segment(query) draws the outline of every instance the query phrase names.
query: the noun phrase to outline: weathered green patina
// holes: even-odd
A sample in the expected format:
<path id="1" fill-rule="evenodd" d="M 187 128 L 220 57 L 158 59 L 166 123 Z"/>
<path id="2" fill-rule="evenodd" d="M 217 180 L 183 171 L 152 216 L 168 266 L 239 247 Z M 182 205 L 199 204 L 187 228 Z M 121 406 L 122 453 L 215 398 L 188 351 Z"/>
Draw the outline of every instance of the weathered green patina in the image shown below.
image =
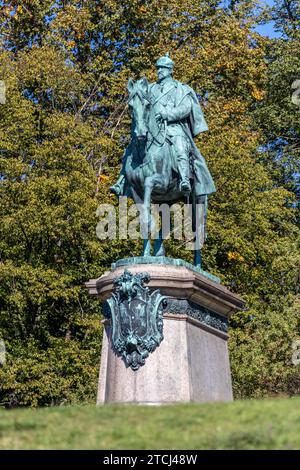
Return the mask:
<path id="1" fill-rule="evenodd" d="M 114 269 L 122 266 L 127 267 L 138 264 L 144 264 L 148 265 L 155 264 L 163 265 L 182 266 L 203 275 L 209 279 L 213 280 L 214 282 L 221 283 L 220 278 L 204 270 L 198 266 L 194 266 L 190 263 L 184 260 L 177 258 L 171 258 L 163 256 L 149 256 L 145 257 L 133 257 L 121 259 L 111 264 L 111 268 Z"/>
<path id="2" fill-rule="evenodd" d="M 128 102 L 132 112 L 131 141 L 124 154 L 121 172 L 118 181 L 110 188 L 117 196 L 124 195 L 131 197 L 143 206 L 142 221 L 142 228 L 144 236 L 144 245 L 143 256 L 149 256 L 151 252 L 151 246 L 149 238 L 151 223 L 150 207 L 152 202 L 171 204 L 178 201 L 187 200 L 192 204 L 193 231 L 205 230 L 205 216 L 202 227 L 196 227 L 197 218 L 196 213 L 197 207 L 202 204 L 206 214 L 207 202 L 207 196 L 216 190 L 213 180 L 203 157 L 195 145 L 193 138 L 208 128 L 196 95 L 192 88 L 173 79 L 173 62 L 167 54 L 156 62 L 158 77 L 157 83 L 149 84 L 145 77 L 135 82 L 129 78 L 128 86 L 129 98 Z M 160 237 L 154 248 L 154 256 L 164 256 L 163 242 Z M 194 265 L 201 265 L 200 248 L 196 245 Z"/>
<path id="3" fill-rule="evenodd" d="M 227 333 L 228 331 L 228 319 L 225 317 L 216 313 L 209 309 L 195 303 L 187 299 L 174 299 L 168 298 L 168 313 L 182 315 L 186 315 L 191 318 L 195 319 L 206 325 L 214 328 L 220 331 Z"/>
<path id="4" fill-rule="evenodd" d="M 112 327 L 112 333 L 111 335 L 112 345 L 116 353 L 124 359 L 126 365 L 132 368 L 132 370 L 138 370 L 141 366 L 145 364 L 145 360 L 160 344 L 163 339 L 163 310 L 167 304 L 166 297 L 162 296 L 158 289 L 150 294 L 149 288 L 143 285 L 151 279 L 148 273 L 139 273 L 134 275 L 126 269 L 123 274 L 114 280 L 115 291 L 104 305 L 104 315 L 111 319 Z"/>

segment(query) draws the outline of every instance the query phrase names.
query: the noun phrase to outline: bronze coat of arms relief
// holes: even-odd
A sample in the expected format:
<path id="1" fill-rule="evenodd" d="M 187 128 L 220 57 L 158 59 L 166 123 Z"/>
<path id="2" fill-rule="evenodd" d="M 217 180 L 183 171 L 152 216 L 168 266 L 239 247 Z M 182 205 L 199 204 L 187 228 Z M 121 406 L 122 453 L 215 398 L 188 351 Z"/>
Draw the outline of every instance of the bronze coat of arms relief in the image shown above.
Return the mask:
<path id="1" fill-rule="evenodd" d="M 124 359 L 125 365 L 135 371 L 145 364 L 145 360 L 160 344 L 163 339 L 163 311 L 167 305 L 167 297 L 161 295 L 159 289 L 150 293 L 150 288 L 143 285 L 150 281 L 150 275 L 146 273 L 133 274 L 126 269 L 123 274 L 114 280 L 115 292 L 106 302 L 104 310 L 105 316 L 111 319 L 112 333 L 111 335 L 112 345 L 116 353 Z"/>

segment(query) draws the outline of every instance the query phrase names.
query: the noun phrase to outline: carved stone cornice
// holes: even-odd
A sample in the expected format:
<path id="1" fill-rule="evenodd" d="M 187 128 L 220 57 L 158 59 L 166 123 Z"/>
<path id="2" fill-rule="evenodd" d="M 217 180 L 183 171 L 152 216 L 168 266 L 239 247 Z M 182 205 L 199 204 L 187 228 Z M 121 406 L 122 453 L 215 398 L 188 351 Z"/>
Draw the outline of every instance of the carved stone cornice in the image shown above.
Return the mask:
<path id="1" fill-rule="evenodd" d="M 173 298 L 188 300 L 209 310 L 227 318 L 244 307 L 244 301 L 225 287 L 200 273 L 191 270 L 183 266 L 176 266 L 157 264 L 147 264 L 146 269 L 150 276 L 150 280 L 148 286 L 151 290 L 160 289 L 161 294 Z M 103 301 L 107 300 L 114 291 L 114 279 L 121 275 L 124 271 L 124 266 L 119 266 L 112 271 L 107 272 L 97 279 L 93 279 L 85 284 L 88 289 L 90 294 L 98 297 Z M 145 264 L 132 264 L 129 269 L 133 274 L 145 271 Z"/>

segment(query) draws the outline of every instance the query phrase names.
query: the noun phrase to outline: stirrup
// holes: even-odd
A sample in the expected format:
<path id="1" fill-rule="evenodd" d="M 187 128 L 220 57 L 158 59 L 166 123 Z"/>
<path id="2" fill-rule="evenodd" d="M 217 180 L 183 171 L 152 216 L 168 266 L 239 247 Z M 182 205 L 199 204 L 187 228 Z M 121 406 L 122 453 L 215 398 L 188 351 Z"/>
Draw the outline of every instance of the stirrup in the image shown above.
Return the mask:
<path id="1" fill-rule="evenodd" d="M 116 184 L 109 187 L 110 192 L 118 196 L 120 194 L 121 188 L 119 184 Z"/>
<path id="2" fill-rule="evenodd" d="M 182 192 L 187 193 L 191 192 L 191 186 L 189 181 L 188 180 L 185 180 L 181 181 L 181 182 L 179 186 L 179 190 Z"/>

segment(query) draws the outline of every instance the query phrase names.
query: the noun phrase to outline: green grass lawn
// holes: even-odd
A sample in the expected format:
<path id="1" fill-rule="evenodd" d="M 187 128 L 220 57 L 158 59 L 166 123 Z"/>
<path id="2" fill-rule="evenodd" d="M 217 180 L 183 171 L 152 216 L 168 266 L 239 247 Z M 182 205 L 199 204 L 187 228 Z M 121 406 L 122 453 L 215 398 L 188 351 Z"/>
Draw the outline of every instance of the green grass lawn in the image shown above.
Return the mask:
<path id="1" fill-rule="evenodd" d="M 124 405 L 100 407 L 88 406 L 30 409 L 0 410 L 0 449 L 7 449 L 300 449 L 300 398 L 288 399 L 248 400 L 231 403 L 170 405 L 161 407 Z"/>

